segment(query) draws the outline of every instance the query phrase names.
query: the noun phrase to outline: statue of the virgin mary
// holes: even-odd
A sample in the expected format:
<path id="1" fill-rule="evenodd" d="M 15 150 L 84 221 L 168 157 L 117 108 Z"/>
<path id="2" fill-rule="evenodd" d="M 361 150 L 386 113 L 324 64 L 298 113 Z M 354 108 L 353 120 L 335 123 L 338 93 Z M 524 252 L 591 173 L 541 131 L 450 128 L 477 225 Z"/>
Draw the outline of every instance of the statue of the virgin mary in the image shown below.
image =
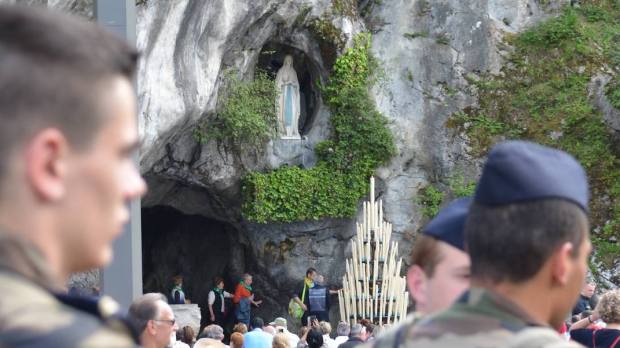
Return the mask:
<path id="1" fill-rule="evenodd" d="M 276 113 L 278 116 L 278 131 L 282 139 L 300 139 L 298 127 L 298 123 L 300 115 L 300 97 L 299 84 L 296 73 L 293 67 L 293 58 L 289 55 L 285 55 L 284 64 L 277 73 L 276 78 L 276 85 L 278 92 L 276 103 Z"/>

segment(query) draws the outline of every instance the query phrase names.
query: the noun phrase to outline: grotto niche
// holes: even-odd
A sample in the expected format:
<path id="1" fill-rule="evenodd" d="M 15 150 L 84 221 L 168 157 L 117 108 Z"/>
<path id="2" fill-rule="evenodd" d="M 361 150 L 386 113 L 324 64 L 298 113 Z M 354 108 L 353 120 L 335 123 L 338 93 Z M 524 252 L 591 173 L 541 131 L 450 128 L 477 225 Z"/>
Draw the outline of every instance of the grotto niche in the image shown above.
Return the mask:
<path id="1" fill-rule="evenodd" d="M 293 67 L 297 75 L 300 91 L 300 115 L 298 123 L 300 137 L 304 137 L 311 129 L 320 104 L 320 92 L 316 83 L 320 79 L 320 71 L 317 64 L 301 50 L 285 44 L 271 41 L 264 45 L 259 55 L 256 69 L 267 72 L 271 78 L 275 79 L 277 72 L 282 68 L 286 56 L 289 55 L 293 58 Z"/>
<path id="2" fill-rule="evenodd" d="M 201 325 L 205 325 L 209 317 L 207 299 L 208 293 L 213 287 L 213 277 L 220 276 L 225 280 L 225 291 L 233 293 L 239 276 L 245 268 L 244 246 L 238 243 L 237 231 L 232 225 L 197 215 L 187 215 L 178 210 L 165 206 L 155 206 L 142 209 L 142 234 L 143 288 L 144 292 L 160 292 L 170 297 L 173 275 L 180 274 L 184 276 L 184 287 L 187 297 L 201 308 Z"/>

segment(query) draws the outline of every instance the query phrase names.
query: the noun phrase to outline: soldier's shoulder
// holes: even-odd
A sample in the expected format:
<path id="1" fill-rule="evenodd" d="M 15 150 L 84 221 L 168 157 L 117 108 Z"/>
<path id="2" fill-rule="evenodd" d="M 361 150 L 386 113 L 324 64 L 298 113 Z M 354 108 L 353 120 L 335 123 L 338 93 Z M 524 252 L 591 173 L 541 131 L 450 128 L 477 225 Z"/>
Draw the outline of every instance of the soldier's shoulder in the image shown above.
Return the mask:
<path id="1" fill-rule="evenodd" d="M 418 313 L 410 313 L 404 321 L 393 326 L 392 326 L 385 331 L 381 333 L 379 337 L 365 344 L 364 347 L 368 348 L 373 347 L 395 347 L 399 346 L 401 341 L 406 337 L 407 333 L 415 324 L 421 317 Z"/>
<path id="2" fill-rule="evenodd" d="M 99 318 L 88 313 L 74 308 L 58 300 L 53 294 L 22 277 L 6 272 L 0 272 L 0 346 L 20 347 L 25 345 L 32 346 L 94 347 L 135 347 L 134 341 L 128 331 L 120 325 L 110 325 Z"/>
<path id="3" fill-rule="evenodd" d="M 575 342 L 567 340 L 555 331 L 550 328 L 542 327 L 531 327 L 522 330 L 512 336 L 506 346 L 510 348 L 519 348 L 523 347 L 540 348 L 571 348 L 582 347 L 581 345 Z"/>

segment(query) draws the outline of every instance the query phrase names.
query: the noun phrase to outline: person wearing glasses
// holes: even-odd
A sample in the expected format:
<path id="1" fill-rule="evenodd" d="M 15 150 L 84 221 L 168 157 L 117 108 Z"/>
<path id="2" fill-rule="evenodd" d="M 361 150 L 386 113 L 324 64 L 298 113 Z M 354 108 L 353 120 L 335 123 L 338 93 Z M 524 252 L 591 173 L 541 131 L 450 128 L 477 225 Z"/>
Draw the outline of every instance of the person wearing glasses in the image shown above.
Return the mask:
<path id="1" fill-rule="evenodd" d="M 170 338 L 178 329 L 173 312 L 164 295 L 159 293 L 147 293 L 134 301 L 130 307 L 128 315 L 130 321 L 138 333 L 143 348 L 164 348 L 168 346 L 170 342 Z"/>

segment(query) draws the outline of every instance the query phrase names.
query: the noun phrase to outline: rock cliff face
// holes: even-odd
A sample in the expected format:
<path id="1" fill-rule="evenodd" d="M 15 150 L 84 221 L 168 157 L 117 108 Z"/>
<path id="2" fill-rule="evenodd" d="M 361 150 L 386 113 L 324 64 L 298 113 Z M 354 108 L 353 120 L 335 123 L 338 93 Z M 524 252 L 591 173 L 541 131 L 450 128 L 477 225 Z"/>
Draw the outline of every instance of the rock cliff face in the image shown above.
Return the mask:
<path id="1" fill-rule="evenodd" d="M 235 260 L 234 277 L 244 270 L 255 273 L 257 293 L 267 301 L 261 310 L 267 317 L 284 312 L 290 290 L 299 285 L 306 267 L 313 266 L 326 273 L 331 284 L 336 284 L 344 272 L 343 259 L 349 255 L 349 241 L 355 229 L 352 220 L 328 220 L 280 225 L 258 225 L 245 222 L 240 217 L 239 179 L 247 170 L 264 170 L 288 163 L 312 165 L 312 146 L 329 135 L 329 113 L 317 95 L 315 109 L 304 127 L 305 140 L 298 144 L 271 142 L 261 151 L 243 154 L 224 153 L 214 141 L 200 146 L 192 137 L 192 129 L 203 119 L 214 116 L 223 70 L 232 66 L 247 78 L 261 65 L 261 54 L 266 46 L 295 56 L 307 62 L 304 68 L 314 80 L 324 80 L 329 73 L 330 56 L 325 54 L 324 41 L 309 25 L 314 19 L 331 21 L 348 44 L 355 33 L 365 30 L 373 31 L 373 52 L 386 74 L 372 90 L 379 109 L 388 117 L 399 153 L 387 166 L 378 170 L 378 193 L 385 202 L 386 218 L 394 224 L 395 238 L 401 241 L 401 255 L 407 255 L 422 218 L 414 198 L 421 187 L 459 172 L 470 178 L 477 174 L 479 164 L 465 155 L 464 141 L 454 137 L 444 124 L 452 113 L 475 102 L 466 92 L 467 78 L 487 71 L 498 72 L 507 48 L 500 42 L 504 32 L 517 32 L 551 14 L 562 1 L 543 6 L 537 1 L 475 1 L 384 1 L 379 4 L 358 2 L 364 13 L 362 17 L 355 1 L 187 1 L 149 1 L 138 7 L 138 45 L 143 54 L 138 80 L 141 128 L 146 142 L 140 165 L 149 182 L 151 191 L 143 201 L 145 207 L 170 206 L 186 214 L 193 214 L 228 223 L 242 249 L 222 256 L 223 264 L 243 253 L 243 261 Z M 219 239 L 228 238 L 222 230 Z"/>
<path id="2" fill-rule="evenodd" d="M 139 2 L 137 17 L 138 46 L 142 53 L 138 76 L 139 117 L 144 146 L 141 156 L 141 169 L 149 184 L 149 192 L 143 200 L 145 277 L 145 290 L 163 291 L 173 273 L 184 272 L 190 293 L 203 309 L 213 275 L 224 275 L 230 291 L 243 272 L 254 273 L 257 296 L 266 302 L 257 312 L 270 319 L 285 312 L 289 296 L 300 285 L 306 268 L 311 266 L 326 274 L 328 283 L 338 286 L 344 271 L 344 258 L 350 257 L 349 241 L 354 232 L 354 220 L 335 219 L 287 224 L 258 225 L 244 221 L 241 216 L 240 178 L 250 170 L 264 171 L 285 164 L 312 166 L 314 161 L 313 146 L 329 136 L 329 111 L 323 104 L 316 81 L 326 81 L 335 56 L 361 31 L 372 31 L 372 50 L 385 74 L 371 91 L 379 109 L 389 120 L 398 153 L 389 164 L 377 171 L 377 193 L 384 202 L 386 219 L 394 224 L 394 238 L 399 241 L 401 257 L 408 255 L 417 230 L 424 221 L 415 197 L 420 189 L 430 182 L 438 182 L 459 173 L 468 178 L 476 178 L 480 163 L 466 155 L 466 140 L 455 136 L 444 124 L 451 114 L 476 102 L 468 91 L 468 80 L 486 72 L 499 72 L 503 56 L 511 49 L 500 40 L 505 33 L 515 33 L 551 15 L 570 0 L 545 1 L 529 0 L 406 0 L 370 1 L 336 0 L 183 0 L 171 1 L 150 0 Z M 271 141 L 262 149 L 232 153 L 213 140 L 201 145 L 193 137 L 193 130 L 201 122 L 214 117 L 225 70 L 233 67 L 242 78 L 250 78 L 257 69 L 273 70 L 278 68 L 284 54 L 294 55 L 304 97 L 302 141 Z M 92 1 L 3 1 L 47 4 L 59 9 L 92 17 Z M 596 103 L 610 115 L 615 112 L 604 99 L 600 84 L 592 86 Z M 314 23 L 328 23 L 333 32 L 320 31 Z"/>

